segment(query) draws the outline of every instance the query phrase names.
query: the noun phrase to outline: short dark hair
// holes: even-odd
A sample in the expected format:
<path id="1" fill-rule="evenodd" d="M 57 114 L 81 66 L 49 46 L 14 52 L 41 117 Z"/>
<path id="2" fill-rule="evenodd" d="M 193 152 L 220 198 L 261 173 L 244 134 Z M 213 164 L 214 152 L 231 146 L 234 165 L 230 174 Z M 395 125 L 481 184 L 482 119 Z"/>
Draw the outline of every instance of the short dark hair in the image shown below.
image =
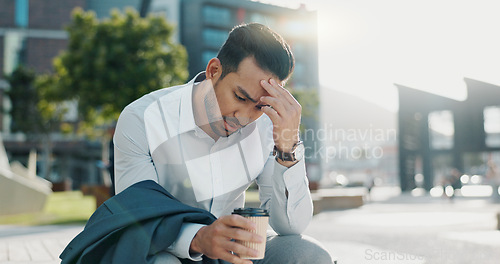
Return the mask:
<path id="1" fill-rule="evenodd" d="M 290 47 L 280 35 L 264 25 L 257 23 L 250 23 L 237 26 L 232 29 L 227 39 L 219 51 L 217 57 L 220 61 L 223 69 L 221 79 L 231 72 L 236 72 L 241 61 L 250 56 L 254 57 L 257 64 L 260 68 L 273 74 L 282 81 L 286 81 L 290 76 L 294 68 L 294 57 Z"/>

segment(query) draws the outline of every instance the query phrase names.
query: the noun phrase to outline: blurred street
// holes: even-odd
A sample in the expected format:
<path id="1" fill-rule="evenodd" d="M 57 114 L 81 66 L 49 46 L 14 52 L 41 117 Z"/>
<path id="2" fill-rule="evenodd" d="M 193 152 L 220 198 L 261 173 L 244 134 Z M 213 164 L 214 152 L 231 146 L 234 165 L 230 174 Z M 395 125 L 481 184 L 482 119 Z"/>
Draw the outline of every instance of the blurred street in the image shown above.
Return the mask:
<path id="1" fill-rule="evenodd" d="M 325 211 L 315 215 L 305 234 L 312 236 L 322 242 L 330 253 L 342 264 L 358 264 L 362 263 L 379 264 L 417 264 L 476 263 L 480 264 L 497 263 L 500 258 L 500 231 L 496 230 L 496 215 L 500 210 L 500 204 L 492 204 L 489 198 L 475 198 L 455 197 L 454 202 L 446 198 L 426 196 L 413 197 L 409 194 L 400 194 L 396 188 L 379 187 L 372 190 L 370 201 L 360 208 L 334 211 Z M 59 253 L 72 238 L 82 230 L 83 226 L 63 226 L 18 227 L 14 226 L 0 226 L 0 263 L 59 263 L 58 258 Z"/>
<path id="2" fill-rule="evenodd" d="M 372 189 L 372 202 L 367 202 L 362 208 L 339 211 L 322 212 L 314 217 L 313 223 L 309 226 L 305 233 L 318 239 L 326 246 L 328 251 L 338 259 L 338 263 L 347 264 L 374 263 L 385 264 L 417 264 L 476 263 L 480 264 L 497 263 L 500 258 L 500 231 L 496 230 L 497 222 L 496 215 L 500 210 L 500 204 L 492 204 L 489 198 L 475 198 L 455 197 L 453 202 L 447 198 L 424 196 L 414 197 L 409 194 L 396 195 L 397 191 L 391 188 L 380 187 Z M 391 193 L 397 196 L 390 197 Z"/>

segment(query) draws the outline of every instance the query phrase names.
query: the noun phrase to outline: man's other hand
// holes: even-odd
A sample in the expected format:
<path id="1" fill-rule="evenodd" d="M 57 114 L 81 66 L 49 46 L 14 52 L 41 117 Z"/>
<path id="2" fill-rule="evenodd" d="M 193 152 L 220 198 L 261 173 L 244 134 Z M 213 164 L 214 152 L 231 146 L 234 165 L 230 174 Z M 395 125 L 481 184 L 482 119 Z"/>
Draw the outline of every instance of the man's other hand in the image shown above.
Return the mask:
<path id="1" fill-rule="evenodd" d="M 192 240 L 190 247 L 191 252 L 201 253 L 212 259 L 221 259 L 236 264 L 252 264 L 252 261 L 239 258 L 236 254 L 241 254 L 257 256 L 258 252 L 256 250 L 243 246 L 233 240 L 248 241 L 258 243 L 263 242 L 265 238 L 246 230 L 256 230 L 256 225 L 252 222 L 239 215 L 229 215 L 227 216 L 222 216 L 210 225 L 201 228 Z"/>

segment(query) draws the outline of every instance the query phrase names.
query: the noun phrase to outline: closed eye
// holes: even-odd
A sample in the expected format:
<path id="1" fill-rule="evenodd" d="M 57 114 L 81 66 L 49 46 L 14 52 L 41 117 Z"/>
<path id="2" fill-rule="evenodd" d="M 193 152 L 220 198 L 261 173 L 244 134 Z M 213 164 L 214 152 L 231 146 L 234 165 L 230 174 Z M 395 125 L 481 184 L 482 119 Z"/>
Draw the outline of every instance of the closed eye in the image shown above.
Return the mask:
<path id="1" fill-rule="evenodd" d="M 270 105 L 257 105 L 256 108 L 260 110 L 261 109 L 264 107 L 269 106 Z"/>
<path id="2" fill-rule="evenodd" d="M 244 98 L 239 96 L 235 93 L 234 92 L 235 97 L 240 101 L 244 102 L 247 100 Z"/>

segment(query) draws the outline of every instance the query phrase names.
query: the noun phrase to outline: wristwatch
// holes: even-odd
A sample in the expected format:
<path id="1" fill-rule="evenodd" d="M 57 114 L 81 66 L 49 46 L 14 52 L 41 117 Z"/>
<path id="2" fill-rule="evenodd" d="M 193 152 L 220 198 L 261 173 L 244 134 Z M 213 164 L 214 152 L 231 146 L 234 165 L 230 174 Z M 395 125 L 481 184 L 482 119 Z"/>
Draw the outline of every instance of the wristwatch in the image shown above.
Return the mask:
<path id="1" fill-rule="evenodd" d="M 299 142 L 295 143 L 293 147 L 291 152 L 284 152 L 280 150 L 275 146 L 277 145 L 274 146 L 273 155 L 274 155 L 279 159 L 283 161 L 296 161 L 301 160 L 304 156 L 304 152 L 305 150 L 304 145 L 302 141 L 297 141 Z"/>

